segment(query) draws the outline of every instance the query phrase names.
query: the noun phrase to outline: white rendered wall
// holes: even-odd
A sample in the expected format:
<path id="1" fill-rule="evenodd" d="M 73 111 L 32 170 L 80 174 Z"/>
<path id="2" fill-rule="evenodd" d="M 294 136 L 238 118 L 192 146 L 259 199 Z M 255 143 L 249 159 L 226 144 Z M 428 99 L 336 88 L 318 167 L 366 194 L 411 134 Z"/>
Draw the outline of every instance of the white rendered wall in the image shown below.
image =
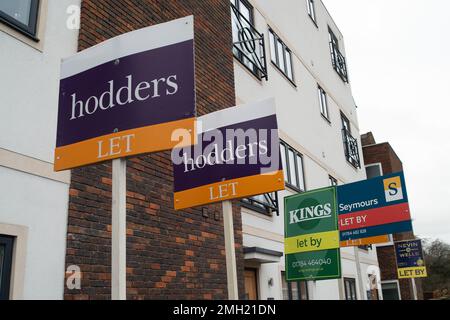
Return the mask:
<path id="1" fill-rule="evenodd" d="M 49 0 L 39 14 L 44 32 L 39 35 L 41 43 L 39 48 L 20 37 L 16 37 L 4 31 L 0 31 L 0 68 L 2 76 L 0 78 L 0 228 L 11 225 L 29 230 L 24 250 L 13 254 L 24 255 L 25 271 L 20 299 L 62 299 L 64 287 L 66 237 L 70 173 L 55 174 L 52 169 L 56 135 L 60 60 L 77 52 L 78 30 L 71 30 L 66 27 L 66 22 L 69 16 L 66 11 L 70 5 L 80 5 L 80 0 Z"/>
<path id="2" fill-rule="evenodd" d="M 78 30 L 69 30 L 66 26 L 66 21 L 69 16 L 66 12 L 67 8 L 73 4 L 79 5 L 80 0 L 49 0 L 48 5 L 45 33 L 41 40 L 43 44 L 43 52 L 36 49 L 22 42 L 8 34 L 0 31 L 0 68 L 2 76 L 0 78 L 0 113 L 0 148 L 9 150 L 48 162 L 53 162 L 53 155 L 56 139 L 57 111 L 59 87 L 60 60 L 77 52 Z"/>
<path id="3" fill-rule="evenodd" d="M 0 166 L 0 223 L 24 226 L 28 227 L 28 239 L 27 244 L 23 299 L 62 299 L 64 286 L 65 257 L 67 218 L 68 188 L 66 184 L 5 168 Z"/>
<path id="4" fill-rule="evenodd" d="M 328 186 L 330 174 L 342 184 L 366 179 L 365 170 L 356 169 L 349 164 L 345 158 L 342 137 L 341 111 L 351 122 L 352 135 L 359 141 L 361 165 L 364 169 L 356 108 L 350 85 L 343 82 L 332 66 L 328 42 L 328 25 L 340 41 L 340 50 L 345 57 L 343 38 L 321 1 L 315 1 L 318 29 L 307 15 L 306 1 L 290 0 L 277 1 L 267 0 L 249 0 L 253 7 L 255 28 L 264 35 L 269 80 L 258 81 L 240 62 L 235 59 L 235 86 L 237 103 L 244 103 L 271 97 L 276 99 L 278 123 L 282 139 L 304 155 L 305 184 L 308 191 Z M 295 194 L 291 189 L 279 193 L 279 202 L 280 216 L 268 217 L 243 209 L 242 214 L 245 247 L 259 247 L 283 252 L 284 223 L 283 218 L 283 196 Z M 269 25 L 292 51 L 295 83 L 294 87 L 271 62 L 268 31 Z M 280 272 L 285 270 L 283 256 L 278 263 L 261 265 L 259 269 L 259 298 L 263 300 L 269 298 L 282 299 Z M 315 300 L 328 299 L 344 299 L 343 283 L 339 284 L 339 280 L 309 282 L 310 298 Z M 353 248 L 343 248 L 342 269 L 343 275 L 356 279 L 358 298 L 366 299 L 366 294 L 362 298 L 359 289 L 358 272 Z M 317 91 L 318 84 L 327 92 L 330 124 L 321 116 Z M 378 265 L 376 254 L 372 249 L 367 254 L 360 250 L 360 254 L 365 260 L 359 267 L 365 284 L 367 265 Z M 275 282 L 271 288 L 267 282 L 271 277 Z M 349 72 L 351 83 L 351 68 Z"/>

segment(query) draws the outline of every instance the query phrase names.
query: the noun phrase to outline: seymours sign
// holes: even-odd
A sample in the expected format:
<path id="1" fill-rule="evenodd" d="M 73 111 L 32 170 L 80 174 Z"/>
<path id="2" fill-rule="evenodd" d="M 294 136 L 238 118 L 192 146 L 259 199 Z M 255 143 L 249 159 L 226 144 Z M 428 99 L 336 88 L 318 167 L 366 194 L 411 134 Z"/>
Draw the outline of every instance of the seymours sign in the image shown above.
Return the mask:
<path id="1" fill-rule="evenodd" d="M 226 109 L 203 116 L 198 119 L 198 143 L 194 146 L 175 148 L 172 154 L 172 160 L 174 164 L 174 206 L 177 210 L 206 204 L 252 196 L 285 189 L 282 167 L 280 158 L 279 138 L 274 98 L 263 101 Z M 188 141 L 183 145 L 191 145 Z"/>
<path id="2" fill-rule="evenodd" d="M 63 61 L 61 68 L 57 139 L 55 155 L 55 171 L 63 170 L 116 158 L 169 149 L 181 143 L 171 140 L 173 130 L 182 128 L 195 138 L 195 101 L 193 16 L 127 33 L 85 50 Z"/>
<path id="3" fill-rule="evenodd" d="M 398 271 L 398 279 L 427 277 L 427 272 L 424 260 L 421 240 L 409 240 L 395 243 L 396 258 Z"/>
<path id="4" fill-rule="evenodd" d="M 338 200 L 339 220 L 342 241 L 352 240 L 356 239 L 376 237 L 389 234 L 412 231 L 412 225 L 404 176 L 402 172 L 366 180 L 337 187 Z"/>
<path id="5" fill-rule="evenodd" d="M 285 198 L 285 252 L 286 278 L 289 281 L 308 280 L 322 280 L 340 278 L 341 276 L 338 222 L 336 211 L 336 188 L 332 187 L 295 195 Z"/>

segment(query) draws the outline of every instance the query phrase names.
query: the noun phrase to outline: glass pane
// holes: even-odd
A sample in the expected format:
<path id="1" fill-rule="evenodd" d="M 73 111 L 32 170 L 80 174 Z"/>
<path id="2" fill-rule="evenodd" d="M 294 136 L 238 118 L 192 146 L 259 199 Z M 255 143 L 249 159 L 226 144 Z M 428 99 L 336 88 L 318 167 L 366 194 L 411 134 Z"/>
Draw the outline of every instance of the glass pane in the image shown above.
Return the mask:
<path id="1" fill-rule="evenodd" d="M 301 289 L 301 300 L 308 300 L 308 293 L 307 282 L 303 281 L 300 283 Z"/>
<path id="2" fill-rule="evenodd" d="M 324 114 L 324 109 L 323 100 L 322 95 L 323 97 L 323 92 L 320 87 L 319 89 L 318 87 L 318 93 L 320 108 L 322 114 Z"/>
<path id="3" fill-rule="evenodd" d="M 16 20 L 26 25 L 30 24 L 29 23 L 29 19 L 31 7 L 31 0 L 17 0 L 13 1 L 9 0 L 0 0 L 0 10 Z"/>
<path id="4" fill-rule="evenodd" d="M 286 65 L 287 75 L 292 81 L 293 79 L 293 72 L 291 62 L 291 55 L 290 51 L 286 50 L 285 54 L 286 60 Z"/>
<path id="5" fill-rule="evenodd" d="M 281 158 L 284 174 L 284 177 L 286 182 L 289 182 L 288 177 L 288 169 L 286 165 L 286 149 L 284 145 L 282 144 L 280 144 L 280 148 Z"/>
<path id="6" fill-rule="evenodd" d="M 290 184 L 296 187 L 298 187 L 298 185 L 296 177 L 295 158 L 295 155 L 293 151 L 291 150 L 289 150 L 289 160 L 290 177 L 290 181 L 289 179 Z"/>
<path id="7" fill-rule="evenodd" d="M 299 300 L 299 292 L 297 284 L 297 282 L 291 282 L 292 294 L 292 300 Z"/>
<path id="8" fill-rule="evenodd" d="M 322 114 L 326 117 L 328 118 L 328 114 L 327 99 L 325 91 L 322 89 L 320 89 L 321 104 L 322 108 Z"/>
<path id="9" fill-rule="evenodd" d="M 351 300 L 351 293 L 350 282 L 347 280 L 345 280 L 345 286 L 346 300 Z"/>
<path id="10" fill-rule="evenodd" d="M 252 22 L 251 19 L 251 12 L 249 8 L 241 1 L 240 0 L 239 6 L 239 10 L 242 15 L 250 22 Z"/>
<path id="11" fill-rule="evenodd" d="M 297 156 L 297 168 L 299 183 L 298 187 L 303 191 L 305 190 L 304 183 L 303 163 L 303 160 L 301 156 Z"/>
<path id="12" fill-rule="evenodd" d="M 276 54 L 275 43 L 274 36 L 272 32 L 269 32 L 270 45 L 271 55 L 271 59 L 275 64 L 276 62 Z"/>
<path id="13" fill-rule="evenodd" d="M 315 12 L 314 1 L 312 0 L 310 1 L 311 5 L 311 16 L 315 22 L 316 19 Z"/>
<path id="14" fill-rule="evenodd" d="M 343 116 L 342 117 L 342 121 L 343 129 L 346 129 L 349 133 L 350 131 L 350 125 L 348 120 Z"/>
<path id="15" fill-rule="evenodd" d="M 383 299 L 386 300 L 400 300 L 399 294 L 398 287 L 396 283 L 383 283 L 382 286 Z"/>
<path id="16" fill-rule="evenodd" d="M 0 289 L 2 285 L 2 278 L 4 265 L 5 247 L 4 245 L 0 245 Z"/>
<path id="17" fill-rule="evenodd" d="M 283 300 L 289 300 L 288 285 L 285 278 L 285 274 L 283 272 L 282 277 L 282 288 Z"/>
<path id="18" fill-rule="evenodd" d="M 283 45 L 279 40 L 277 44 L 278 56 L 278 65 L 280 69 L 284 71 L 285 70 L 284 55 L 284 50 Z"/>
<path id="19" fill-rule="evenodd" d="M 367 166 L 366 169 L 367 178 L 369 179 L 381 176 L 381 172 L 380 167 L 379 165 L 374 165 L 372 166 Z"/>
<path id="20" fill-rule="evenodd" d="M 355 282 L 352 281 L 352 298 L 353 300 L 357 300 L 356 290 L 356 286 Z"/>

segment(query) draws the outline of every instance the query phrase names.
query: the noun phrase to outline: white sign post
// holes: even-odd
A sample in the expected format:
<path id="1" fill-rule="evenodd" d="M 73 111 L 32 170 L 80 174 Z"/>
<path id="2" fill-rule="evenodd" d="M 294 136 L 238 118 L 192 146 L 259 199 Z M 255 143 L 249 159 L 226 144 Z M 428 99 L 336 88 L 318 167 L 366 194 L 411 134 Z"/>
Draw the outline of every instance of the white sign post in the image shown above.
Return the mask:
<path id="1" fill-rule="evenodd" d="M 112 274 L 111 278 L 112 288 L 112 300 L 126 300 L 126 159 L 121 158 L 112 161 L 112 266 Z"/>
<path id="2" fill-rule="evenodd" d="M 227 283 L 228 291 L 228 300 L 238 300 L 239 298 L 238 292 L 237 275 L 235 248 L 234 244 L 235 242 L 234 234 L 233 215 L 232 202 L 228 200 L 222 202 L 223 213 L 224 227 L 225 252 L 226 256 Z"/>

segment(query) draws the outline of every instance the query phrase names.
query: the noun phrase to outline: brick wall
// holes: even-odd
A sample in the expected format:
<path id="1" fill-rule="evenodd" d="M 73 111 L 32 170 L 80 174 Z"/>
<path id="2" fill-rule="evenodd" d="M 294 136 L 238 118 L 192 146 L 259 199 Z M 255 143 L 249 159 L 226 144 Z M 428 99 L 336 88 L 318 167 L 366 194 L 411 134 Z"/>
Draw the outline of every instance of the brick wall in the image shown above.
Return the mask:
<path id="1" fill-rule="evenodd" d="M 127 299 L 225 299 L 227 294 L 222 212 L 220 204 L 177 212 L 173 210 L 173 177 L 169 152 L 164 152 L 127 159 Z M 233 61 L 231 47 L 231 22 L 229 2 L 224 0 L 161 1 L 139 0 L 114 1 L 100 0 L 83 0 L 82 5 L 79 51 L 122 33 L 193 14 L 195 19 L 197 110 L 200 115 L 235 105 Z M 81 290 L 65 290 L 65 299 L 110 299 L 111 273 L 111 163 L 106 163 L 73 170 L 70 192 L 66 265 L 79 265 L 82 272 Z M 239 203 L 234 203 L 234 218 L 239 287 L 240 295 L 244 298 L 243 257 L 241 221 Z"/>
<path id="2" fill-rule="evenodd" d="M 366 165 L 374 163 L 382 163 L 383 173 L 386 174 L 398 172 L 403 170 L 403 166 L 401 161 L 396 154 L 392 148 L 389 143 L 383 143 L 379 144 L 367 146 L 363 146 L 363 152 L 365 163 Z"/>
<path id="3" fill-rule="evenodd" d="M 362 138 L 364 161 L 366 165 L 377 163 L 381 163 L 384 175 L 397 172 L 403 171 L 403 166 L 401 161 L 389 143 L 384 143 L 376 144 L 373 134 L 370 132 L 363 135 Z M 377 247 L 377 253 L 379 264 L 381 271 L 381 277 L 382 281 L 387 280 L 398 280 L 397 271 L 396 259 L 394 246 Z M 399 279 L 402 300 L 409 300 L 414 298 L 410 279 Z M 414 233 L 412 232 L 393 234 L 394 241 L 400 241 L 404 240 L 415 239 Z M 420 279 L 416 279 L 416 284 L 418 296 L 419 299 L 423 299 L 422 285 Z"/>

